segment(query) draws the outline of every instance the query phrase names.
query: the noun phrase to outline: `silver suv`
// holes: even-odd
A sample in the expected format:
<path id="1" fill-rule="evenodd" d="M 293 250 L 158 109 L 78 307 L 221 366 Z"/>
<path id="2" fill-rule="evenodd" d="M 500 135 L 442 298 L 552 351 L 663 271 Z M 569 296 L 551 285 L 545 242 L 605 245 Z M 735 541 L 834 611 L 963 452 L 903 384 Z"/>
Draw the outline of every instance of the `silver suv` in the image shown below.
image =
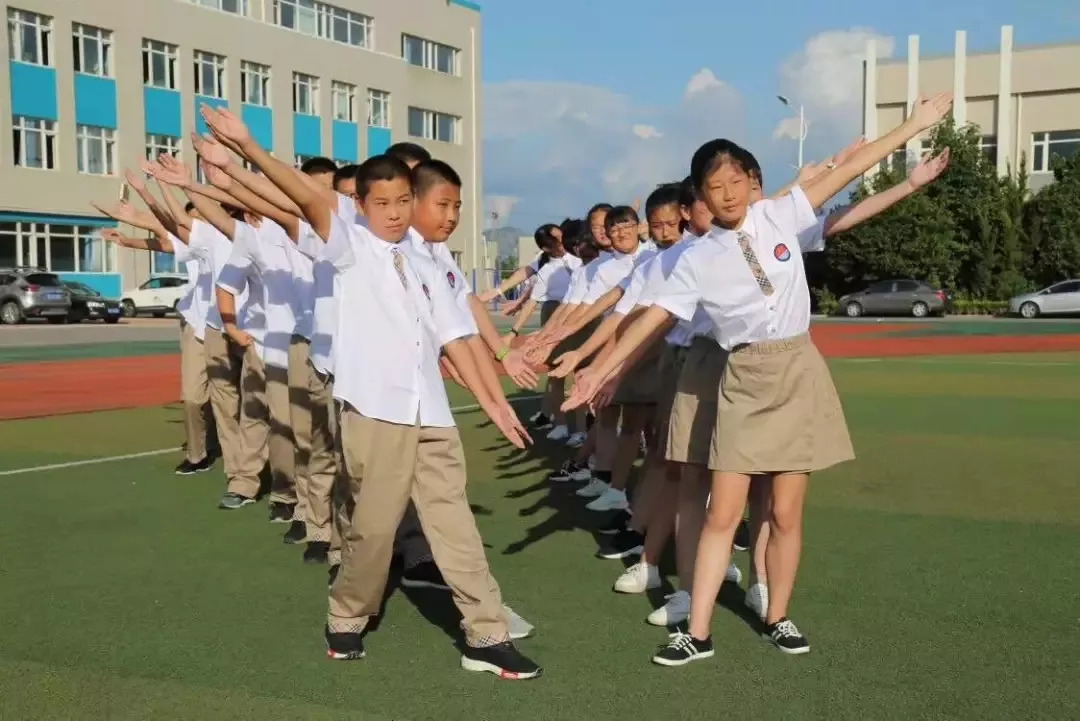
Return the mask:
<path id="1" fill-rule="evenodd" d="M 66 321 L 71 309 L 71 294 L 56 275 L 44 269 L 36 268 L 19 267 L 8 269 L 0 268 L 0 324 L 13 325 L 32 318 L 45 318 L 52 323 L 62 323 Z"/>

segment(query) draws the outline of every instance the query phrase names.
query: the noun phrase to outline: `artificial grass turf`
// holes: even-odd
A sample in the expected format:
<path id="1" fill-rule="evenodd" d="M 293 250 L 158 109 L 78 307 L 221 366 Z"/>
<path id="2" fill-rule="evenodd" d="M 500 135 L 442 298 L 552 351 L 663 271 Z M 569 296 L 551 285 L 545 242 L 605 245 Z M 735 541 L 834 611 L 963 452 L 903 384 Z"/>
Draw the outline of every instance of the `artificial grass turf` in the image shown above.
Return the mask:
<path id="1" fill-rule="evenodd" d="M 460 671 L 452 639 L 454 612 L 443 594 L 394 592 L 365 661 L 342 665 L 324 660 L 320 634 L 325 605 L 325 568 L 302 567 L 297 550 L 280 544 L 281 526 L 269 526 L 262 505 L 229 515 L 214 508 L 222 484 L 218 472 L 184 479 L 170 475 L 176 457 L 167 456 L 4 478 L 10 514 L 0 533 L 0 719 L 362 719 L 366 721 L 446 719 L 717 718 L 726 713 L 772 718 L 1035 718 L 1076 716 L 1075 599 L 1080 589 L 1080 491 L 1075 484 L 1075 393 L 1052 394 L 1051 376 L 1065 386 L 1077 376 L 1069 366 L 998 365 L 972 357 L 965 373 L 943 373 L 933 364 L 833 362 L 860 459 L 814 478 L 808 501 L 805 555 L 792 614 L 815 646 L 810 656 L 792 660 L 773 650 L 737 615 L 721 607 L 714 622 L 717 658 L 682 669 L 660 669 L 647 660 L 665 632 L 643 625 L 650 601 L 610 592 L 621 564 L 593 559 L 595 519 L 566 488 L 549 489 L 541 480 L 556 453 L 549 445 L 523 455 L 506 447 L 478 413 L 459 416 L 471 471 L 470 499 L 506 600 L 538 626 L 537 636 L 520 644 L 546 666 L 542 680 L 516 685 Z M 126 425 L 127 452 L 156 448 L 181 430 L 165 423 L 175 411 L 131 411 L 82 417 L 85 426 Z M 5 439 L 16 428 L 40 449 L 68 445 L 75 429 L 70 418 L 0 424 Z M 720 600 L 737 608 L 741 593 L 727 586 Z"/>

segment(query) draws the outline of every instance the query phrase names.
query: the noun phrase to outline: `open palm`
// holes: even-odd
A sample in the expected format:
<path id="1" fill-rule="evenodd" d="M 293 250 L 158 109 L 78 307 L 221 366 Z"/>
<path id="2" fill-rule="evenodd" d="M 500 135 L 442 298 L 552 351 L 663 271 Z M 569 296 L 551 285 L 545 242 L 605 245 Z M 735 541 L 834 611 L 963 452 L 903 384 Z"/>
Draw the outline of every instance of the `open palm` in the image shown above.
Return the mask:
<path id="1" fill-rule="evenodd" d="M 249 130 L 240 118 L 225 108 L 214 109 L 204 104 L 201 110 L 203 117 L 214 132 L 224 138 L 237 143 L 244 142 L 250 138 Z"/>
<path id="2" fill-rule="evenodd" d="M 922 188 L 936 180 L 947 169 L 950 158 L 950 151 L 947 147 L 941 154 L 931 157 L 928 153 L 917 166 L 910 171 L 909 182 L 916 188 Z"/>
<path id="3" fill-rule="evenodd" d="M 230 163 L 230 156 L 228 150 L 220 143 L 217 140 L 209 138 L 199 138 L 199 142 L 197 149 L 198 153 L 207 163 L 218 168 L 224 168 Z M 198 138 L 194 133 L 192 138 Z"/>

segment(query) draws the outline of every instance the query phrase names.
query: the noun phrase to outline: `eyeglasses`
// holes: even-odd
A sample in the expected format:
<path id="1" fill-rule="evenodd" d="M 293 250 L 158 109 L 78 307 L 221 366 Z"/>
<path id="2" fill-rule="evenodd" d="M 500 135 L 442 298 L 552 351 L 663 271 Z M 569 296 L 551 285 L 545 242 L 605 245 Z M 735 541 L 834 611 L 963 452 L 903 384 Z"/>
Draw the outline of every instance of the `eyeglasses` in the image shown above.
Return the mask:
<path id="1" fill-rule="evenodd" d="M 619 234 L 632 232 L 637 234 L 638 228 L 638 223 L 631 223 L 627 222 L 614 225 L 610 228 L 609 234 L 613 234 L 617 233 Z"/>

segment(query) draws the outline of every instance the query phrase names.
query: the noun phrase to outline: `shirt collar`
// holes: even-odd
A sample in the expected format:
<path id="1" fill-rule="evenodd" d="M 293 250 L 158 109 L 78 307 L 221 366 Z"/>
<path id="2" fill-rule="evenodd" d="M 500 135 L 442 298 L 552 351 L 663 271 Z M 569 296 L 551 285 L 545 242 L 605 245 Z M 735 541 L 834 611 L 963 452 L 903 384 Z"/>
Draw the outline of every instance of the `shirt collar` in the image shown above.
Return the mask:
<path id="1" fill-rule="evenodd" d="M 722 228 L 714 225 L 707 237 L 725 244 L 736 243 L 740 232 L 745 233 L 752 238 L 757 238 L 757 228 L 753 213 L 748 209 L 746 216 L 743 223 L 739 228 L 734 230 Z"/>

